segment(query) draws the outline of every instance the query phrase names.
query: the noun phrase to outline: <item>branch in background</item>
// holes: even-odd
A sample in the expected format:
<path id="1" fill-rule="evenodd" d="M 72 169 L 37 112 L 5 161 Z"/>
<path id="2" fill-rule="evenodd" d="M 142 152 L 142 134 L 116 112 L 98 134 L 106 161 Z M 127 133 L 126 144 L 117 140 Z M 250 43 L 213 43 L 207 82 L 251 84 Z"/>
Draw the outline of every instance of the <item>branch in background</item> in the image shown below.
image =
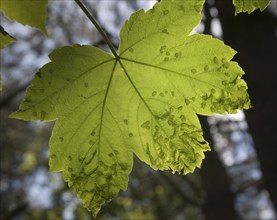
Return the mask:
<path id="1" fill-rule="evenodd" d="M 204 29 L 203 34 L 211 34 L 211 25 L 212 17 L 209 10 L 210 8 L 207 2 L 205 2 L 204 7 L 204 9 L 205 19 L 203 19 L 204 25 Z"/>
<path id="2" fill-rule="evenodd" d="M 168 186 L 172 188 L 183 200 L 185 202 L 188 204 L 199 207 L 201 207 L 202 203 L 198 201 L 193 198 L 191 198 L 185 194 L 181 187 L 183 186 L 176 183 L 176 182 L 172 180 L 172 178 L 166 175 L 163 171 L 156 173 L 156 171 L 152 173 L 157 176 L 157 179 L 161 179 L 164 184 L 168 187 Z M 160 182 L 159 183 L 160 185 Z"/>
<path id="3" fill-rule="evenodd" d="M 197 198 L 192 198 L 185 194 L 183 188 L 182 190 L 182 185 L 180 185 L 174 181 L 172 177 L 168 176 L 162 172 L 161 173 L 162 178 L 164 178 L 169 185 L 174 188 L 178 195 L 180 195 L 183 200 L 184 201 L 188 204 L 198 207 L 201 207 L 203 205 L 201 201 L 196 199 Z"/>
<path id="4" fill-rule="evenodd" d="M 258 180 L 250 180 L 243 183 L 240 187 L 235 193 L 236 194 L 242 193 L 244 191 L 252 187 L 263 187 L 264 183 L 264 180 L 262 179 Z"/>

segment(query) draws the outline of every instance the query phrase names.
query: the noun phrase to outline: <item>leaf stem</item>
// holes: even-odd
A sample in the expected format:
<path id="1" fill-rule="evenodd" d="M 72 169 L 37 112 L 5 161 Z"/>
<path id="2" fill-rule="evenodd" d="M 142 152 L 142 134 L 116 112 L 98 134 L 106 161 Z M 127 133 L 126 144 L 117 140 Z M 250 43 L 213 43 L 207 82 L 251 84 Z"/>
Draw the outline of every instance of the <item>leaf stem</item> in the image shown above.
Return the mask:
<path id="1" fill-rule="evenodd" d="M 101 35 L 106 43 L 117 60 L 119 59 L 119 57 L 116 51 L 116 50 L 107 36 L 105 32 L 102 28 L 98 23 L 95 18 L 91 15 L 84 5 L 80 0 L 75 0 L 75 1 L 82 10 L 86 15 L 88 18 L 92 23 Z"/>

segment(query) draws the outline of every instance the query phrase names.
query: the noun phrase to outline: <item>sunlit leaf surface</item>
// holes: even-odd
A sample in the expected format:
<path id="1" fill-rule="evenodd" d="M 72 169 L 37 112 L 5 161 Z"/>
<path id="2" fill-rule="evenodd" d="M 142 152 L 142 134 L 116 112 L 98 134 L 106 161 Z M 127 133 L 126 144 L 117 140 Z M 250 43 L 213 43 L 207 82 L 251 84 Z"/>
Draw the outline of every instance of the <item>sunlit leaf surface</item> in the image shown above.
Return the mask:
<path id="1" fill-rule="evenodd" d="M 246 84 L 241 78 L 243 72 L 236 62 L 230 61 L 236 52 L 218 40 L 206 35 L 190 35 L 191 30 L 200 22 L 203 1 L 185 1 L 164 0 L 146 12 L 141 10 L 133 14 L 123 27 L 120 34 L 119 56 L 115 57 L 95 47 L 76 45 L 59 49 L 50 54 L 51 62 L 45 65 L 35 77 L 20 108 L 12 117 L 27 120 L 56 120 L 50 143 L 50 170 L 55 171 L 62 171 L 64 178 L 86 206 L 95 216 L 103 203 L 115 197 L 119 191 L 127 188 L 129 174 L 132 169 L 133 153 L 154 169 L 169 170 L 183 174 L 194 171 L 195 167 L 200 167 L 205 151 L 209 150 L 209 144 L 203 139 L 202 131 L 197 114 L 208 115 L 215 113 L 234 113 L 239 109 L 247 109 L 250 105 Z"/>

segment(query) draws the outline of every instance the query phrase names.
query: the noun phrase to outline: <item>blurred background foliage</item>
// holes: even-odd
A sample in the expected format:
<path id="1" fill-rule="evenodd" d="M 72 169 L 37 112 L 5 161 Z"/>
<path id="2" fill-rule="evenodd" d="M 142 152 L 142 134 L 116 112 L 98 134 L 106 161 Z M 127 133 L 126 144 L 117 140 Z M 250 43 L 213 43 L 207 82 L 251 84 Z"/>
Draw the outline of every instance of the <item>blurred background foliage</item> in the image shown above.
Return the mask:
<path id="1" fill-rule="evenodd" d="M 245 78 L 248 84 L 254 108 L 246 112 L 240 112 L 235 115 L 204 117 L 200 117 L 206 138 L 214 149 L 207 153 L 201 169 L 197 169 L 193 174 L 182 176 L 168 172 L 155 171 L 135 158 L 134 168 L 129 178 L 129 189 L 121 193 L 110 203 L 103 206 L 97 219 L 157 219 L 166 220 L 185 219 L 210 220 L 247 219 L 260 219 L 271 220 L 276 219 L 276 169 L 277 165 L 276 138 L 276 59 L 276 30 L 277 2 L 273 0 L 269 8 L 263 13 L 257 11 L 250 15 L 242 14 L 234 18 L 234 9 L 230 0 L 207 0 L 203 10 L 203 21 L 193 32 L 210 34 L 223 40 L 239 52 L 235 58 L 246 71 Z M 8 118 L 9 114 L 17 109 L 24 96 L 24 91 L 39 68 L 49 61 L 48 54 L 55 49 L 76 43 L 94 45 L 108 51 L 107 47 L 92 25 L 73 1 L 65 1 L 49 0 L 47 26 L 48 36 L 46 37 L 36 30 L 8 20 L 0 13 L 1 25 L 18 41 L 1 51 L 1 71 L 3 75 L 3 90 L 0 96 L 0 156 L 0 218 L 4 220 L 11 219 L 51 220 L 60 219 L 90 220 L 92 216 L 82 205 L 73 192 L 69 190 L 60 173 L 50 173 L 48 169 L 48 145 L 53 123 L 27 122 Z M 119 42 L 118 35 L 121 26 L 131 13 L 141 8 L 148 9 L 157 1 L 143 0 L 122 1 L 110 0 L 85 0 L 86 5 L 104 28 L 116 48 Z"/>

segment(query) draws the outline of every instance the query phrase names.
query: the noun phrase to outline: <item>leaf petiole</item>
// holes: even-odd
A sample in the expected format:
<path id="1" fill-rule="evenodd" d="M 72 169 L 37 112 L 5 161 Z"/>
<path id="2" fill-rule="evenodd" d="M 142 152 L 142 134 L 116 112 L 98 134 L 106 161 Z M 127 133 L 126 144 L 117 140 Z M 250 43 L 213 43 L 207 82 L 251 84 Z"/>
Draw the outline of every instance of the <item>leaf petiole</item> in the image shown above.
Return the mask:
<path id="1" fill-rule="evenodd" d="M 119 57 L 116 51 L 116 50 L 107 36 L 105 32 L 102 28 L 98 23 L 95 18 L 91 15 L 84 5 L 80 0 L 75 0 L 75 1 L 82 10 L 86 15 L 88 18 L 93 24 L 98 31 L 101 35 L 113 54 L 118 61 Z"/>

